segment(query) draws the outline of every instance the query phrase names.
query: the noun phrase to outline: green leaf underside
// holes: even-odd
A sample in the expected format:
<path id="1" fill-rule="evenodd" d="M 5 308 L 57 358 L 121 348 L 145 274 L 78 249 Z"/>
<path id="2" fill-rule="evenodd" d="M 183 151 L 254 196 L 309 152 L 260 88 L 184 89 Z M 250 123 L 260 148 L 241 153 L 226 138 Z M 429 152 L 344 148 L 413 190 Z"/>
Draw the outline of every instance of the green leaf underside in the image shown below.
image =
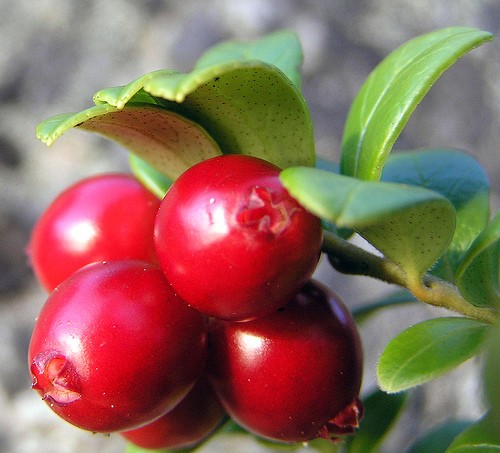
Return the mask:
<path id="1" fill-rule="evenodd" d="M 183 74 L 168 70 L 155 71 L 138 78 L 125 87 L 107 88 L 94 94 L 94 102 L 105 102 L 118 107 L 125 105 L 137 96 L 150 96 L 153 102 L 194 121 L 202 126 L 217 142 L 223 153 L 251 155 L 265 159 L 283 168 L 296 165 L 314 166 L 315 162 L 315 148 L 312 123 L 308 107 L 300 92 L 293 84 L 288 77 L 275 66 L 256 60 L 224 62 L 213 66 L 194 69 L 191 73 Z"/>
<path id="2" fill-rule="evenodd" d="M 100 90 L 93 95 L 93 100 L 96 105 L 107 104 L 114 106 L 120 109 L 124 107 L 126 103 L 147 103 L 157 105 L 163 104 L 141 88 L 149 79 L 163 75 L 174 75 L 180 73 L 174 70 L 162 69 L 142 75 L 125 86 L 109 87 Z"/>
<path id="3" fill-rule="evenodd" d="M 48 145 L 69 129 L 75 127 L 98 133 L 119 143 L 140 157 L 169 178 L 174 179 L 188 168 L 198 162 L 222 154 L 215 141 L 197 124 L 177 114 L 156 106 L 139 104 L 128 105 L 122 109 L 105 104 L 101 104 L 78 113 L 71 113 L 56 116 L 40 124 L 37 129 L 37 136 Z"/>
<path id="4" fill-rule="evenodd" d="M 222 63 L 234 61 L 257 60 L 276 66 L 279 69 L 289 78 L 296 87 L 300 89 L 301 83 L 301 74 L 300 70 L 303 60 L 303 56 L 301 44 L 297 36 L 294 32 L 287 30 L 279 30 L 253 42 L 227 41 L 214 46 L 206 51 L 198 60 L 195 65 L 195 69 L 201 69 L 209 67 L 213 67 Z"/>
<path id="5" fill-rule="evenodd" d="M 318 169 L 303 167 L 295 167 L 284 170 L 281 174 L 281 180 L 292 196 L 307 209 L 316 215 L 333 223 L 338 227 L 354 229 L 387 257 L 404 268 L 407 273 L 417 278 L 425 272 L 441 255 L 446 249 L 451 239 L 454 228 L 455 216 L 453 207 L 449 201 L 434 191 L 419 187 L 379 181 L 364 181 Z"/>
<path id="6" fill-rule="evenodd" d="M 153 96 L 178 102 L 177 111 L 203 126 L 218 143 L 224 153 L 241 153 L 263 158 L 274 163 L 282 168 L 298 165 L 314 166 L 315 160 L 315 149 L 312 124 L 308 107 L 300 93 L 284 75 L 274 67 L 260 62 L 246 62 L 199 70 L 190 74 L 174 76 L 162 76 L 148 80 L 143 89 Z"/>
<path id="7" fill-rule="evenodd" d="M 449 149 L 429 149 L 399 152 L 391 155 L 388 159 L 380 180 L 414 185 L 428 188 L 439 193 L 448 199 L 454 206 L 456 213 L 456 226 L 453 238 L 446 252 L 433 269 L 432 273 L 453 282 L 455 273 L 466 252 L 474 240 L 487 224 L 489 219 L 489 182 L 486 172 L 476 159 L 462 151 Z"/>
<path id="8" fill-rule="evenodd" d="M 377 374 L 380 387 L 386 392 L 391 393 L 402 391 L 429 381 L 451 370 L 477 353 L 481 347 L 487 330 L 487 326 L 473 319 L 457 317 L 431 319 L 412 326 L 398 335 L 390 341 L 381 355 L 377 369 Z"/>
<path id="9" fill-rule="evenodd" d="M 497 422 L 486 414 L 481 420 L 467 428 L 466 430 L 456 437 L 445 453 L 496 453 L 500 452 L 500 432 Z"/>
<path id="10" fill-rule="evenodd" d="M 500 212 L 498 212 L 494 218 L 476 239 L 468 251 L 457 272 L 457 285 L 460 291 L 465 298 L 472 303 L 478 306 L 500 306 Z"/>
<path id="11" fill-rule="evenodd" d="M 462 420 L 451 420 L 436 427 L 429 432 L 412 445 L 411 448 L 405 453 L 440 453 L 445 451 L 459 434 L 471 425 L 472 421 Z"/>
<path id="12" fill-rule="evenodd" d="M 367 180 L 378 180 L 387 157 L 394 143 L 416 107 L 443 72 L 469 51 L 485 42 L 494 39 L 490 33 L 467 27 L 451 27 L 432 32 L 410 40 L 387 56 L 372 72 L 361 88 L 351 106 L 345 125 L 342 142 L 341 172 L 345 174 Z"/>
<path id="13" fill-rule="evenodd" d="M 363 399 L 363 405 L 366 412 L 360 422 L 360 426 L 354 437 L 347 439 L 347 451 L 350 453 L 366 453 L 377 452 L 381 443 L 400 413 L 408 396 L 404 393 L 390 395 L 379 390 L 377 390 Z"/>

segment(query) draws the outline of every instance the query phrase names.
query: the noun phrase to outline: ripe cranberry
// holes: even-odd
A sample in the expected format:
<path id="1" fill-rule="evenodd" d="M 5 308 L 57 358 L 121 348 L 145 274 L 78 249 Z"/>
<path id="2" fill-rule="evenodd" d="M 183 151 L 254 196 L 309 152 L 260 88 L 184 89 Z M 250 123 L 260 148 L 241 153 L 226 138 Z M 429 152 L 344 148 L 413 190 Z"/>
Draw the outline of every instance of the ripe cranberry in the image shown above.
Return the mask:
<path id="1" fill-rule="evenodd" d="M 315 282 L 309 282 L 289 304 L 269 315 L 244 323 L 237 323 L 213 319 L 209 332 L 209 373 L 216 392 L 229 415 L 240 425 L 257 435 L 273 440 L 288 442 L 300 442 L 319 437 L 332 438 L 342 434 L 352 433 L 362 411 L 358 396 L 362 375 L 362 356 L 360 338 L 352 318 L 346 308 L 331 291 Z"/>
<path id="2" fill-rule="evenodd" d="M 103 263 L 93 263 L 79 270 L 61 284 L 48 298 L 36 322 L 29 347 L 29 364 L 34 387 L 53 411 L 72 424 L 87 430 L 97 432 L 110 432 L 131 429 L 152 421 L 174 407 L 191 389 L 203 368 L 206 357 L 206 322 L 200 313 L 191 308 L 173 292 L 160 269 L 155 265 L 135 260 L 125 260 Z"/>
<path id="3" fill-rule="evenodd" d="M 113 173 L 99 175 L 87 178 L 71 186 L 59 195 L 46 210 L 35 224 L 27 251 L 30 257 L 35 274 L 41 283 L 49 292 L 78 269 L 87 264 L 97 261 L 133 258 L 157 263 L 153 237 L 154 223 L 160 201 L 137 181 L 132 175 Z"/>
<path id="4" fill-rule="evenodd" d="M 169 189 L 159 208 L 155 229 L 155 239 L 158 257 L 162 268 L 175 290 L 191 305 L 207 315 L 229 320 L 247 320 L 271 311 L 282 305 L 309 279 L 317 264 L 320 252 L 322 233 L 320 220 L 301 207 L 289 194 L 279 180 L 280 169 L 267 161 L 245 155 L 225 155 L 203 161 L 184 172 Z"/>
<path id="5" fill-rule="evenodd" d="M 133 430 L 120 433 L 124 438 L 138 446 L 149 449 L 177 449 L 193 447 L 209 436 L 221 423 L 225 417 L 225 412 L 211 387 L 207 378 L 204 374 L 197 382 L 188 395 L 173 409 L 155 421 L 145 426 Z"/>

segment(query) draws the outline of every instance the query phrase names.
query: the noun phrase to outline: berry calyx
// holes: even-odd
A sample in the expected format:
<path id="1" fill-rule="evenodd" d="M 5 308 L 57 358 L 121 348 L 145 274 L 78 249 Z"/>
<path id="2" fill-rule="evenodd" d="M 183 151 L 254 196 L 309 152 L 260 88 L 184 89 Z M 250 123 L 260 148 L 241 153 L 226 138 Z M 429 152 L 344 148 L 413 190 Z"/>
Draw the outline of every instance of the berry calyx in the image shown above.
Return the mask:
<path id="1" fill-rule="evenodd" d="M 62 406 L 77 400 L 82 396 L 78 388 L 78 378 L 71 364 L 63 354 L 55 351 L 45 351 L 47 352 L 37 354 L 32 363 L 30 369 L 33 379 L 32 388 L 41 392 L 44 400 L 48 400 L 50 404 L 54 403 Z"/>

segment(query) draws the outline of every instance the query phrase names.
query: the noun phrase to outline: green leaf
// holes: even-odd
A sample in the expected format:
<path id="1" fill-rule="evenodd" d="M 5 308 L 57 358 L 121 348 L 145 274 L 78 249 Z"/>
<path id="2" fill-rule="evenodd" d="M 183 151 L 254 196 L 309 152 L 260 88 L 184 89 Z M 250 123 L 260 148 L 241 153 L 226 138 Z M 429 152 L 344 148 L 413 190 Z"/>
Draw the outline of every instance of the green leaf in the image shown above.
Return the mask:
<path id="1" fill-rule="evenodd" d="M 132 171 L 136 178 L 149 190 L 160 199 L 163 199 L 168 189 L 171 185 L 173 181 L 160 172 L 140 158 L 134 154 L 130 153 L 129 156 L 129 163 Z"/>
<path id="2" fill-rule="evenodd" d="M 307 104 L 299 91 L 285 75 L 274 66 L 261 62 L 243 62 L 223 64 L 196 70 L 191 73 L 156 77 L 151 79 L 143 86 L 143 90 L 155 97 L 177 102 L 176 111 L 200 124 L 215 139 L 224 153 L 241 153 L 263 158 L 283 168 L 295 165 L 313 166 L 315 162 L 315 149 L 312 123 Z"/>
<path id="3" fill-rule="evenodd" d="M 108 104 L 121 109 L 128 103 L 145 103 L 157 105 L 164 105 L 163 101 L 155 98 L 148 93 L 142 90 L 143 85 L 150 79 L 160 76 L 165 76 L 178 74 L 178 71 L 164 69 L 151 72 L 141 76 L 125 86 L 111 87 L 102 89 L 95 93 L 93 97 L 93 100 L 96 105 L 104 104 Z"/>
<path id="4" fill-rule="evenodd" d="M 500 210 L 494 218 L 477 238 L 468 251 L 457 271 L 456 277 L 457 285 L 464 298 L 475 305 L 480 306 L 492 306 L 496 305 L 500 308 L 500 289 L 499 285 L 500 259 Z"/>
<path id="5" fill-rule="evenodd" d="M 280 176 L 284 185 L 293 197 L 306 208 L 318 216 L 333 223 L 338 227 L 352 228 L 371 243 L 389 259 L 400 265 L 412 278 L 419 278 L 441 255 L 446 249 L 452 237 L 455 219 L 454 208 L 448 200 L 436 192 L 420 187 L 377 181 L 365 181 L 313 168 L 295 167 L 284 170 Z"/>
<path id="6" fill-rule="evenodd" d="M 500 452 L 500 430 L 498 424 L 491 418 L 487 414 L 480 420 L 466 429 L 463 433 L 456 437 L 445 453 L 496 453 Z"/>
<path id="7" fill-rule="evenodd" d="M 301 45 L 296 33 L 288 30 L 279 30 L 253 42 L 227 41 L 217 45 L 206 51 L 196 62 L 195 69 L 201 69 L 214 66 L 223 63 L 235 61 L 239 62 L 247 60 L 258 60 L 275 66 L 279 69 L 300 89 L 301 83 L 301 68 L 303 57 Z"/>
<path id="8" fill-rule="evenodd" d="M 382 354 L 378 363 L 377 372 L 380 388 L 389 393 L 398 392 L 426 382 L 446 373 L 476 354 L 482 346 L 488 326 L 473 319 L 458 317 L 444 317 L 424 321 L 409 328 L 398 335 L 389 342 Z"/>
<path id="9" fill-rule="evenodd" d="M 405 305 L 405 304 L 417 302 L 417 299 L 408 291 L 404 290 L 400 290 L 384 297 L 382 299 L 367 303 L 359 307 L 352 310 L 352 314 L 358 324 L 362 323 L 377 311 L 388 307 L 392 307 L 398 305 Z"/>
<path id="10" fill-rule="evenodd" d="M 354 437 L 347 439 L 346 444 L 348 453 L 366 453 L 377 452 L 378 448 L 400 413 L 406 400 L 407 395 L 403 393 L 392 395 L 377 390 L 362 400 L 365 411 L 365 415 L 360 422 L 360 426 Z"/>
<path id="11" fill-rule="evenodd" d="M 382 174 L 381 180 L 421 186 L 436 191 L 448 199 L 454 206 L 456 213 L 456 226 L 453 238 L 447 251 L 432 270 L 433 274 L 453 282 L 456 271 L 466 252 L 474 240 L 487 224 L 489 219 L 489 182 L 486 172 L 476 159 L 462 151 L 449 149 L 429 149 L 422 150 L 399 152 L 391 155 L 388 159 Z"/>
<path id="12" fill-rule="evenodd" d="M 154 103 L 188 118 L 201 125 L 217 142 L 223 153 L 252 155 L 263 158 L 283 168 L 295 165 L 315 166 L 315 148 L 312 122 L 307 104 L 300 91 L 300 68 L 302 53 L 296 35 L 287 31 L 279 31 L 254 42 L 246 43 L 224 42 L 207 51 L 198 61 L 191 73 L 180 73 L 170 70 L 160 70 L 143 75 L 125 86 L 104 89 L 94 94 L 94 102 L 99 103 L 105 102 L 113 106 L 120 108 L 139 97 L 142 102 Z"/>
<path id="13" fill-rule="evenodd" d="M 457 436 L 469 426 L 471 425 L 472 421 L 458 420 L 451 420 L 436 427 L 429 432 L 423 437 L 413 444 L 409 450 L 405 453 L 443 453 L 450 445 Z"/>
<path id="14" fill-rule="evenodd" d="M 500 427 L 500 396 L 499 387 L 500 365 L 500 351 L 499 347 L 500 343 L 500 318 L 498 322 L 491 327 L 487 338 L 484 357 L 484 365 L 483 372 L 484 390 L 486 401 L 489 407 L 489 416 L 495 425 Z"/>
<path id="15" fill-rule="evenodd" d="M 400 133 L 406 124 L 412 112 L 444 71 L 454 64 L 456 60 L 474 48 L 493 39 L 492 34 L 469 27 L 450 27 L 419 36 L 407 42 L 391 53 L 374 69 L 361 88 L 352 104 L 347 118 L 342 141 L 341 171 L 344 174 L 368 180 L 375 180 L 379 178 L 386 159 Z"/>
<path id="16" fill-rule="evenodd" d="M 302 52 L 296 35 L 283 29 L 251 43 L 226 42 L 209 49 L 198 61 L 192 72 L 186 74 L 168 69 L 157 70 L 143 75 L 124 86 L 105 88 L 94 94 L 95 107 L 79 113 L 59 115 L 43 122 L 39 127 L 41 140 L 50 144 L 64 131 L 82 122 L 87 126 L 86 115 L 98 116 L 104 113 L 120 110 L 129 105 L 139 103 L 145 108 L 162 107 L 173 115 L 180 115 L 201 126 L 217 143 L 223 153 L 238 153 L 261 157 L 283 168 L 295 165 L 315 166 L 315 149 L 313 127 L 308 107 L 300 91 L 300 68 L 302 60 Z M 155 168 L 173 179 L 180 173 L 176 161 L 172 170 L 157 159 L 152 160 L 133 150 Z M 123 132 L 118 132 L 111 138 L 120 139 Z M 93 131 L 100 132 L 94 124 Z M 106 135 L 111 136 L 110 130 L 106 130 Z M 146 135 L 154 131 L 150 127 Z M 175 156 L 174 161 L 183 160 Z M 142 118 L 136 118 L 140 125 Z"/>
<path id="17" fill-rule="evenodd" d="M 37 137 L 49 146 L 60 136 L 69 129 L 75 127 L 100 134 L 116 141 L 132 152 L 140 157 L 169 178 L 174 179 L 192 165 L 205 159 L 222 154 L 212 138 L 197 124 L 177 114 L 149 104 L 132 104 L 120 109 L 107 104 L 101 104 L 77 113 L 70 113 L 55 116 L 41 123 L 37 128 Z"/>

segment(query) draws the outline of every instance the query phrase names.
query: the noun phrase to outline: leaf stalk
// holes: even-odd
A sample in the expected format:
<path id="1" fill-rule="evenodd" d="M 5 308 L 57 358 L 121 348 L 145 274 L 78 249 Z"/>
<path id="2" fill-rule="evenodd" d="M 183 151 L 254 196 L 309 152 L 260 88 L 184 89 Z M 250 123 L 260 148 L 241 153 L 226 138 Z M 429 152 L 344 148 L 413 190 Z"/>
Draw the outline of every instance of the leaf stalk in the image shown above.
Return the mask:
<path id="1" fill-rule="evenodd" d="M 462 297 L 456 286 L 444 280 L 427 273 L 423 277 L 415 278 L 407 274 L 402 267 L 382 256 L 376 255 L 328 231 L 324 231 L 323 242 L 323 250 L 327 255 L 330 263 L 336 270 L 344 274 L 368 276 L 388 283 L 397 285 L 407 289 L 419 300 L 430 305 L 447 309 L 467 317 L 473 318 L 486 323 L 493 324 L 498 320 L 498 313 L 495 308 L 475 306 Z"/>

